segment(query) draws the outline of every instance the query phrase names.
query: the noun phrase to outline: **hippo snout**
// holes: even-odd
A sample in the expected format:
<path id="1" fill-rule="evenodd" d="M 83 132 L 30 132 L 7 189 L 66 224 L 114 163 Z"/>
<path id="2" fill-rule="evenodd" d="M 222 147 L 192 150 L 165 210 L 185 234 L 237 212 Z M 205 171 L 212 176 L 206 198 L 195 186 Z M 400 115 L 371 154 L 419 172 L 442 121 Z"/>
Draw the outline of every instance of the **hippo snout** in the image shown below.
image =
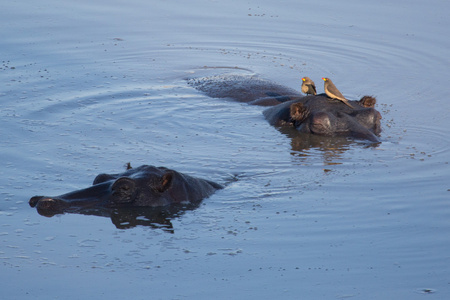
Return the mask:
<path id="1" fill-rule="evenodd" d="M 38 211 L 41 215 L 48 216 L 53 216 L 53 215 L 61 212 L 64 207 L 64 201 L 55 198 L 43 196 L 33 196 L 29 201 L 29 205 L 32 207 L 36 207 Z"/>

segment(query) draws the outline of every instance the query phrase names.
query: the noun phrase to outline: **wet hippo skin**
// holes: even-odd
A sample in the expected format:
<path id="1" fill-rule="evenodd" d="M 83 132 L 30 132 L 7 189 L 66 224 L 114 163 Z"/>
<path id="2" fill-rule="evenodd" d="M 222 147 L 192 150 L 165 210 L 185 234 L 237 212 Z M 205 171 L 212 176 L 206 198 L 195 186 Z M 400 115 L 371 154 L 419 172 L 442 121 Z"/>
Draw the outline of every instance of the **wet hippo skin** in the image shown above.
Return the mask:
<path id="1" fill-rule="evenodd" d="M 338 100 L 331 100 L 324 94 L 319 95 L 303 97 L 288 101 L 265 110 L 264 115 L 271 125 L 280 126 L 293 126 L 300 132 L 328 136 L 346 136 L 358 139 L 364 139 L 373 142 L 379 142 L 378 136 L 382 130 L 380 125 L 381 115 L 374 107 L 376 101 L 374 97 L 366 96 L 358 101 L 348 101 L 353 107 L 352 109 Z"/>
<path id="2" fill-rule="evenodd" d="M 172 204 L 193 204 L 197 203 L 213 194 L 216 190 L 224 188 L 221 185 L 208 180 L 196 178 L 167 168 L 144 165 L 136 168 L 132 168 L 120 174 L 101 174 L 96 177 L 91 187 L 67 193 L 56 197 L 38 196 L 32 197 L 29 201 L 30 207 L 36 207 L 38 211 L 41 215 L 48 216 L 68 212 L 76 212 L 83 211 L 86 215 L 89 210 L 95 211 L 99 208 L 144 207 L 163 207 Z"/>
<path id="3" fill-rule="evenodd" d="M 188 79 L 188 84 L 211 97 L 220 98 L 229 98 L 241 102 L 245 102 L 249 104 L 269 107 L 263 113 L 269 123 L 277 127 L 284 126 L 295 127 L 299 132 L 327 136 L 343 136 L 375 142 L 379 142 L 381 114 L 375 109 L 376 99 L 371 96 L 365 96 L 358 100 L 352 100 L 348 101 L 352 108 L 339 101 L 331 99 L 324 94 L 313 95 L 304 97 L 298 91 L 258 77 L 253 75 L 244 75 L 226 74 L 213 76 Z"/>

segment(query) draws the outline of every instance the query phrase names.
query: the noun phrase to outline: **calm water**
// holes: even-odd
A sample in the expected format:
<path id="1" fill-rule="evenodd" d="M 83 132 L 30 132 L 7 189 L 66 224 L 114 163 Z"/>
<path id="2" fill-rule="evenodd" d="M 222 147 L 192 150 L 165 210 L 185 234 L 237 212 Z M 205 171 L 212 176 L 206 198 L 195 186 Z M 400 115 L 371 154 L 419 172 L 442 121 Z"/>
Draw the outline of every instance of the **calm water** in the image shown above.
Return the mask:
<path id="1" fill-rule="evenodd" d="M 421 2 L 417 1 L 322 1 L 315 4 L 304 1 L 91 1 L 43 1 L 14 1 L 1 5 L 0 126 L 2 167 L 0 171 L 0 278 L 4 299 L 81 299 L 98 295 L 103 298 L 202 299 L 271 299 L 275 297 L 286 299 L 446 299 L 450 293 L 450 189 L 449 176 L 450 147 L 448 85 L 450 36 L 449 4 L 442 1 Z M 208 98 L 186 85 L 185 78 L 227 72 L 254 74 L 298 89 L 303 75 L 313 78 L 321 91 L 320 77 L 329 76 L 349 99 L 368 94 L 376 95 L 383 120 L 382 144 L 372 147 L 363 142 L 345 142 L 329 139 L 306 143 L 303 138 L 279 131 L 266 123 L 259 108 L 220 99 Z M 172 220 L 174 234 L 144 226 L 121 231 L 108 218 L 69 214 L 45 219 L 28 206 L 28 198 L 37 194 L 55 195 L 88 186 L 98 173 L 122 171 L 126 162 L 164 166 L 225 184 L 235 175 L 239 179 L 203 202 L 200 207 Z"/>

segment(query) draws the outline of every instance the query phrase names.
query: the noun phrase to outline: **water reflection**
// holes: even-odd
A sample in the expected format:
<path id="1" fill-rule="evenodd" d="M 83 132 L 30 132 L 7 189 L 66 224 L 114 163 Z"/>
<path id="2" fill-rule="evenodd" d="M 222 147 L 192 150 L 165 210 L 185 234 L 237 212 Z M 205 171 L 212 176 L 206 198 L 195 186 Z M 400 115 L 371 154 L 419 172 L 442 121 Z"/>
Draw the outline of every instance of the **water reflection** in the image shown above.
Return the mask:
<path id="1" fill-rule="evenodd" d="M 366 148 L 377 148 L 381 143 L 376 143 L 350 139 L 351 138 L 337 136 L 335 137 L 324 136 L 298 132 L 295 128 L 289 127 L 278 127 L 277 129 L 286 136 L 290 138 L 291 142 L 292 155 L 305 161 L 309 156 L 322 156 L 324 165 L 332 165 L 341 164 L 340 161 L 343 153 L 351 148 L 352 145 L 359 144 Z"/>
<path id="2" fill-rule="evenodd" d="M 60 213 L 73 213 L 77 214 L 98 216 L 110 218 L 113 224 L 119 229 L 129 229 L 138 226 L 145 226 L 156 229 L 161 229 L 165 232 L 174 233 L 175 230 L 172 224 L 172 220 L 181 216 L 187 211 L 193 210 L 199 207 L 200 203 L 194 204 L 175 204 L 164 207 L 127 207 L 105 208 L 84 208 L 74 209 L 72 208 Z M 43 210 L 37 209 L 38 213 L 43 216 L 52 217 L 59 214 L 53 214 Z"/>

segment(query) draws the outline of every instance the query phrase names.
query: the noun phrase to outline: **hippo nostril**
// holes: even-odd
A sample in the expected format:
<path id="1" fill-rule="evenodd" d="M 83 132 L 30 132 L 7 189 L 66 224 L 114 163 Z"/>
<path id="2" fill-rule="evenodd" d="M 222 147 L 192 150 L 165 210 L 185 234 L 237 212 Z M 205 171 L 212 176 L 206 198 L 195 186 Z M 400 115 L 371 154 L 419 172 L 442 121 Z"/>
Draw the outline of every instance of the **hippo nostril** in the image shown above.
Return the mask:
<path id="1" fill-rule="evenodd" d="M 41 197 L 41 198 L 36 204 L 38 208 L 39 209 L 48 210 L 53 209 L 58 205 L 58 201 L 52 198 Z"/>
<path id="2" fill-rule="evenodd" d="M 29 201 L 29 205 L 32 207 L 35 207 L 40 200 L 44 198 L 44 196 L 36 196 L 32 197 Z"/>

